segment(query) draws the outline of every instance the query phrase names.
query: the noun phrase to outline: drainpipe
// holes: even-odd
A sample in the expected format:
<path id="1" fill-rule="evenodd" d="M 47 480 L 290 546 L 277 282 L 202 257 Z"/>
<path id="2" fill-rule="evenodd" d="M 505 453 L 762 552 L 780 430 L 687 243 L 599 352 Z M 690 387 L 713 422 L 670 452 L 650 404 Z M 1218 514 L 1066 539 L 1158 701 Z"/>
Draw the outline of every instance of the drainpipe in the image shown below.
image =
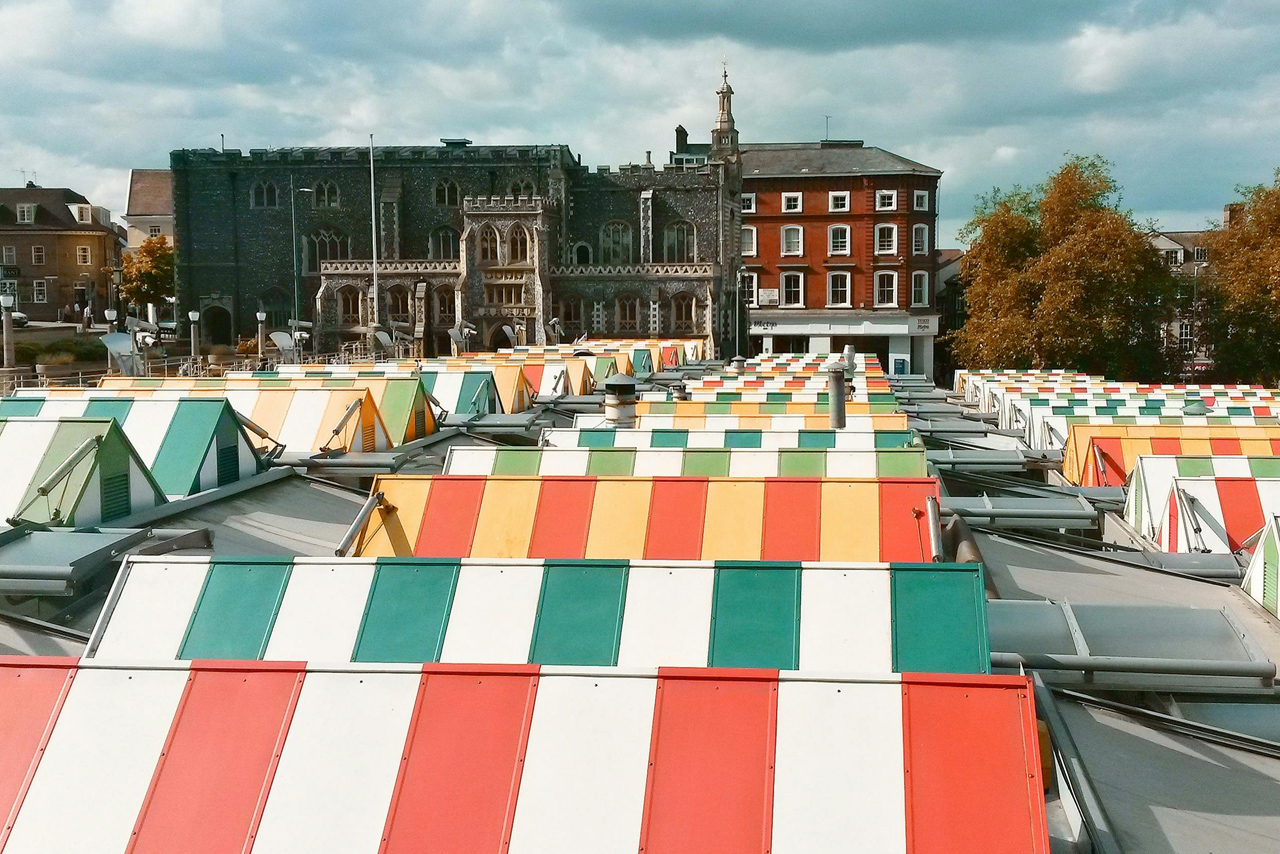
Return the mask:
<path id="1" fill-rule="evenodd" d="M 846 425 L 846 381 L 845 372 L 849 366 L 840 360 L 827 369 L 828 377 L 828 395 L 829 425 L 831 429 L 843 429 Z"/>

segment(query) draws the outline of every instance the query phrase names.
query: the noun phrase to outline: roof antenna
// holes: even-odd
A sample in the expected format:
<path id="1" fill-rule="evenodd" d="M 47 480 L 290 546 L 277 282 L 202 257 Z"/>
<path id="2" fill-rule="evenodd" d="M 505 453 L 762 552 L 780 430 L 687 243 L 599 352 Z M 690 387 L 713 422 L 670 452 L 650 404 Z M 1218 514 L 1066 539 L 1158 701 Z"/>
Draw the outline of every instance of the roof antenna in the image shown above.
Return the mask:
<path id="1" fill-rule="evenodd" d="M 826 129 L 825 133 L 824 140 L 830 140 L 830 132 L 829 128 L 831 115 L 824 115 L 826 123 Z"/>
<path id="2" fill-rule="evenodd" d="M 225 134 L 220 132 L 220 140 L 221 150 L 224 155 L 225 153 Z"/>
<path id="3" fill-rule="evenodd" d="M 14 169 L 13 171 L 22 175 L 22 183 L 24 187 L 27 182 L 27 170 L 23 169 Z"/>

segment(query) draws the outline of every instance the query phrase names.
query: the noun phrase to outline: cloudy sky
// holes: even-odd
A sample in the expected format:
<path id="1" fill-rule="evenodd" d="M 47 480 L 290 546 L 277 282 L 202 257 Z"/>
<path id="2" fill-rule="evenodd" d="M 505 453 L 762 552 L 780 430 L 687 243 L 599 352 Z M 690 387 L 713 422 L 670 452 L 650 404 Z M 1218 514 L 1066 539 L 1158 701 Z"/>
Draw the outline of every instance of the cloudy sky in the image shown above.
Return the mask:
<path id="1" fill-rule="evenodd" d="M 663 160 L 678 122 L 700 140 L 709 134 L 722 58 L 729 66 L 738 124 L 744 142 L 821 139 L 828 114 L 832 138 L 857 138 L 943 169 L 942 238 L 950 240 L 971 212 L 975 195 L 995 186 L 1037 182 L 1068 153 L 1100 153 L 1114 162 L 1127 206 L 1170 229 L 1196 228 L 1218 215 L 1237 184 L 1269 181 L 1280 160 L 1280 3 L 1275 0 L 804 0 L 400 0 L 0 0 L 0 36 L 6 71 L 0 102 L 0 185 L 17 185 L 23 169 L 37 172 L 42 186 L 68 185 L 118 212 L 124 208 L 129 167 L 166 167 L 171 148 L 217 146 L 223 133 L 228 147 L 364 144 L 371 132 L 384 144 L 429 144 L 441 137 L 466 136 L 478 143 L 568 143 L 589 164 L 639 162 L 647 149 Z"/>

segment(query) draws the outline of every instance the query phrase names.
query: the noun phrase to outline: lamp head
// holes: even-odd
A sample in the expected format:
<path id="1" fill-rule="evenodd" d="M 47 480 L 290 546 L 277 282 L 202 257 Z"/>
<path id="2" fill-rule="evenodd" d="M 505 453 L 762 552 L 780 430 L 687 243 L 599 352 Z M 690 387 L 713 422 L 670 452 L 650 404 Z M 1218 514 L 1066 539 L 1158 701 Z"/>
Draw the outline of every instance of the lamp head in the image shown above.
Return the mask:
<path id="1" fill-rule="evenodd" d="M 113 308 L 109 308 L 104 311 L 104 316 L 107 321 L 112 323 L 116 320 L 118 316 L 118 312 Z"/>
<path id="2" fill-rule="evenodd" d="M 13 309 L 15 302 L 15 295 L 8 293 L 0 294 L 0 307 L 6 310 Z"/>
<path id="3" fill-rule="evenodd" d="M 188 311 L 188 320 L 194 323 L 198 322 L 200 318 L 200 312 L 195 310 Z"/>
<path id="4" fill-rule="evenodd" d="M 260 324 L 261 323 L 265 322 L 267 318 L 267 315 L 265 311 L 258 311 L 256 314 L 256 318 Z"/>

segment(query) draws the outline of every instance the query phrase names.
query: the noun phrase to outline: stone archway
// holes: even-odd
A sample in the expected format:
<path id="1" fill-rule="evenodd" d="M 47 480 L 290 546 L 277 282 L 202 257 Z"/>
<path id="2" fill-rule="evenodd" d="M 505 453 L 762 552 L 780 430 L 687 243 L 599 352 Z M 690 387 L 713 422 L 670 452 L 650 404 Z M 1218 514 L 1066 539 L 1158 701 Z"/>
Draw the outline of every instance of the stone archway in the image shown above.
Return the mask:
<path id="1" fill-rule="evenodd" d="M 203 342 L 210 345 L 232 345 L 233 327 L 231 315 L 224 307 L 215 305 L 205 308 L 201 317 L 201 334 Z"/>

